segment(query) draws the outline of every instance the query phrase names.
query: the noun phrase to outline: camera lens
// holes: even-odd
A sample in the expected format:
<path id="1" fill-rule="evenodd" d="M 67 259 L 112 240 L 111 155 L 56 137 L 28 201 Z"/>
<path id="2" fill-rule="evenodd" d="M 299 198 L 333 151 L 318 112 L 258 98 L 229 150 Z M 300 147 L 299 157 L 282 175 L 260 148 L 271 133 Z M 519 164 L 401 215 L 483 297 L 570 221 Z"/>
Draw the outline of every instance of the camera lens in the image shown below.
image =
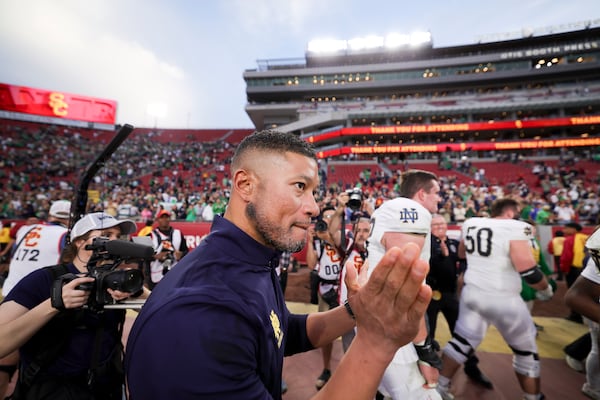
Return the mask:
<path id="1" fill-rule="evenodd" d="M 349 208 L 354 211 L 356 211 L 360 209 L 362 205 L 362 192 L 360 189 L 356 188 L 347 191 L 349 195 L 349 199 L 346 205 Z"/>
<path id="2" fill-rule="evenodd" d="M 322 220 L 318 220 L 315 224 L 315 231 L 320 232 L 322 232 L 327 231 L 328 227 L 327 223 L 326 222 Z"/>
<path id="3" fill-rule="evenodd" d="M 109 272 L 103 279 L 104 288 L 108 288 L 125 292 L 134 293 L 140 290 L 143 285 L 143 276 L 140 270 L 118 270 Z"/>

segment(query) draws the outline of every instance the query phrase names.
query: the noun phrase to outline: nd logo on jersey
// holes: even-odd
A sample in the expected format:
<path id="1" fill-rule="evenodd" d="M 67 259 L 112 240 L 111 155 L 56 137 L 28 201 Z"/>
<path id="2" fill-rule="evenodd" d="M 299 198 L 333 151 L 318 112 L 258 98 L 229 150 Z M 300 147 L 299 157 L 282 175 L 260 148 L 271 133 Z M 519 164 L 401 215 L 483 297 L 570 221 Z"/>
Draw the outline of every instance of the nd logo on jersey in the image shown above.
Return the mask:
<path id="1" fill-rule="evenodd" d="M 410 222 L 414 223 L 419 219 L 419 215 L 415 208 L 404 208 L 400 210 L 399 215 L 401 222 L 406 223 Z"/>

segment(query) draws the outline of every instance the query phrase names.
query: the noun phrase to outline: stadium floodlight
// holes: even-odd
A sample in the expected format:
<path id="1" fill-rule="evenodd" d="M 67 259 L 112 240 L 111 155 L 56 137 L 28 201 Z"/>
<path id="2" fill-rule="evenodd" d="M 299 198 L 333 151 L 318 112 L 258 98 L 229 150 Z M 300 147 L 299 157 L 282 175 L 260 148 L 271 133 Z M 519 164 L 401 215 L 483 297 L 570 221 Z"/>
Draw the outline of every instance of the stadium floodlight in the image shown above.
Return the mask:
<path id="1" fill-rule="evenodd" d="M 393 49 L 405 46 L 409 44 L 410 42 L 410 36 L 406 34 L 395 33 L 391 33 L 386 36 L 385 43 L 385 47 L 389 49 Z"/>
<path id="2" fill-rule="evenodd" d="M 431 33 L 429 32 L 422 31 L 419 31 L 411 33 L 410 38 L 410 45 L 414 47 L 427 43 L 431 43 Z"/>
<path id="3" fill-rule="evenodd" d="M 307 48 L 307 52 L 318 54 L 328 54 L 344 52 L 353 52 L 372 49 L 385 49 L 383 48 L 393 49 L 410 46 L 415 47 L 425 44 L 431 44 L 431 33 L 426 31 L 418 31 L 409 35 L 394 33 L 388 34 L 385 38 L 381 36 L 372 35 L 364 37 L 359 37 L 348 40 L 328 39 L 317 39 L 309 42 Z"/>
<path id="4" fill-rule="evenodd" d="M 348 46 L 349 50 L 355 51 L 362 50 L 374 49 L 383 47 L 384 43 L 384 38 L 380 36 L 371 35 L 371 36 L 355 38 L 348 41 Z"/>
<path id="5" fill-rule="evenodd" d="M 345 40 L 331 39 L 316 39 L 318 40 L 313 40 L 308 43 L 308 52 L 319 53 L 333 53 L 347 50 L 347 43 Z"/>

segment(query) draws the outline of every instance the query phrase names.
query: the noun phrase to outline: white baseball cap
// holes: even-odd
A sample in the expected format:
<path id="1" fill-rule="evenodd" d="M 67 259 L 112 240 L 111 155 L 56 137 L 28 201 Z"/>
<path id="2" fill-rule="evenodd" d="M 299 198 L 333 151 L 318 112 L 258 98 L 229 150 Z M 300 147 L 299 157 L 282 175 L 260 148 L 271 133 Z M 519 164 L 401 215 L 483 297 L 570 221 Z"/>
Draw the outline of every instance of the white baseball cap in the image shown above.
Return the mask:
<path id="1" fill-rule="evenodd" d="M 56 218 L 65 219 L 69 219 L 70 216 L 71 202 L 67 200 L 59 200 L 53 202 L 51 206 L 49 211 L 49 215 Z"/>
<path id="2" fill-rule="evenodd" d="M 137 232 L 137 226 L 132 220 L 118 220 L 106 213 L 102 212 L 94 212 L 86 215 L 76 222 L 70 233 L 70 237 L 71 241 L 93 230 L 102 230 L 117 226 L 119 226 L 122 234 L 131 234 Z"/>

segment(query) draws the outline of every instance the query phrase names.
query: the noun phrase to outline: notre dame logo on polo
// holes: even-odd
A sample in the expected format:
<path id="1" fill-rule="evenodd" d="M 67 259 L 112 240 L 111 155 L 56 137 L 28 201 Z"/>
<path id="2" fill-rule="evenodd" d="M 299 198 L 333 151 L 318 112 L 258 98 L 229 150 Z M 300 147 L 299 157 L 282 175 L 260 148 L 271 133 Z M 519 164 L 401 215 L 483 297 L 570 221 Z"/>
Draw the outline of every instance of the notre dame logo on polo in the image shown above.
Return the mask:
<path id="1" fill-rule="evenodd" d="M 408 222 L 414 223 L 419 219 L 419 215 L 416 209 L 414 208 L 403 208 L 399 213 L 400 221 L 404 223 L 410 223 Z"/>
<path id="2" fill-rule="evenodd" d="M 282 343 L 284 334 L 281 328 L 281 324 L 279 319 L 277 315 L 274 311 L 275 310 L 271 310 L 270 317 L 275 339 L 276 339 L 278 347 L 281 348 Z"/>

